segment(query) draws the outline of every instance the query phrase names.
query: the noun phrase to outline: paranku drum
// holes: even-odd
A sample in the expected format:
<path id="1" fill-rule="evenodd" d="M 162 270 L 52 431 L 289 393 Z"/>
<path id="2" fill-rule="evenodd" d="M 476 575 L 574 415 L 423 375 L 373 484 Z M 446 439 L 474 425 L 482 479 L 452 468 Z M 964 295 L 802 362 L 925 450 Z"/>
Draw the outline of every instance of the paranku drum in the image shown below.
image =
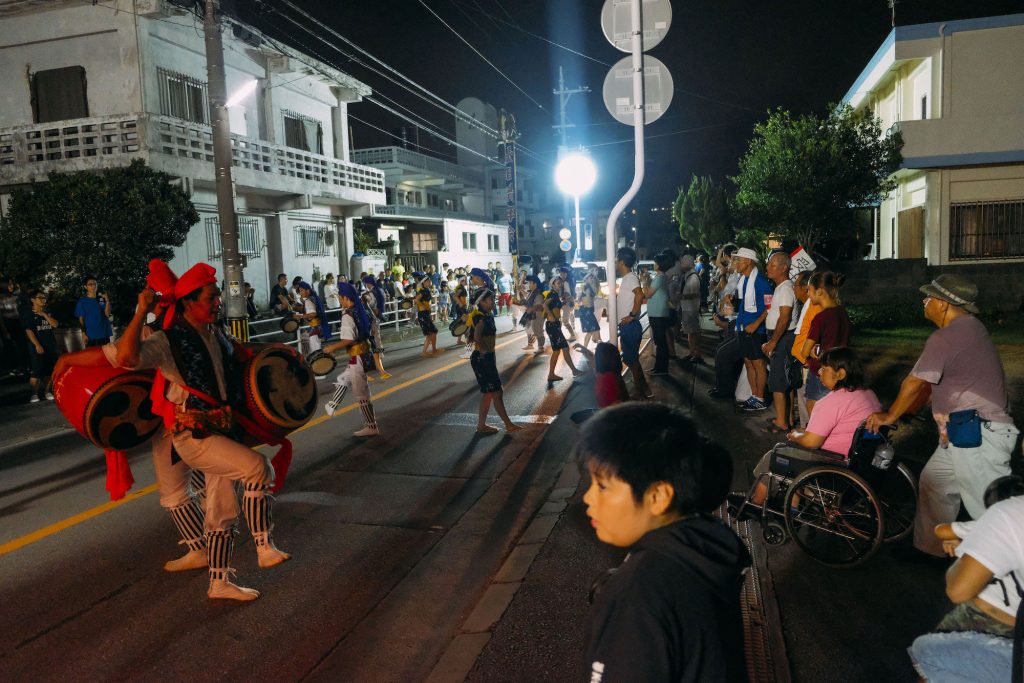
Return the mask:
<path id="1" fill-rule="evenodd" d="M 319 350 L 306 356 L 306 361 L 315 376 L 320 377 L 328 375 L 335 370 L 337 361 L 334 356 Z"/>
<path id="2" fill-rule="evenodd" d="M 312 417 L 317 407 L 318 393 L 313 372 L 303 358 L 284 345 L 273 344 L 256 352 L 244 368 L 245 398 L 246 409 L 249 417 L 274 434 L 282 437 L 302 426 Z"/>
<path id="3" fill-rule="evenodd" d="M 289 334 L 293 334 L 300 328 L 300 322 L 297 318 L 287 315 L 281 319 L 279 324 L 282 331 Z"/>
<path id="4" fill-rule="evenodd" d="M 409 310 L 413 308 L 414 304 L 413 299 L 407 298 L 403 298 L 398 304 L 398 308 L 402 310 Z"/>
<path id="5" fill-rule="evenodd" d="M 132 371 L 109 366 L 97 367 L 71 366 L 54 380 L 55 400 L 60 411 L 78 432 L 100 449 L 128 450 L 149 440 L 162 426 L 162 419 L 153 413 L 150 396 L 154 375 L 153 371 Z"/>
<path id="6" fill-rule="evenodd" d="M 452 322 L 449 326 L 449 330 L 454 337 L 458 337 L 464 335 L 468 329 L 468 326 L 465 315 Z"/>

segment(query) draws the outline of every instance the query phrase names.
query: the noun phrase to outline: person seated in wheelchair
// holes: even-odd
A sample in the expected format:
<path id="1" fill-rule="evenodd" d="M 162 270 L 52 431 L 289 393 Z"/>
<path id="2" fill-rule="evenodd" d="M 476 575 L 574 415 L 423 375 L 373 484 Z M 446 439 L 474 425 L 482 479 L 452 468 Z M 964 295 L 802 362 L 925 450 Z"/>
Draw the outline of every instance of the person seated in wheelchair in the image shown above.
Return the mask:
<path id="1" fill-rule="evenodd" d="M 834 347 L 822 356 L 819 378 L 830 393 L 816 403 L 805 431 L 793 430 L 786 435 L 790 448 L 785 448 L 785 457 L 807 463 L 844 463 L 848 460 L 857 430 L 880 404 L 875 392 L 866 388 L 863 365 L 854 351 L 847 347 Z M 769 472 L 778 449 L 773 449 L 763 456 L 753 472 L 756 481 L 753 491 L 747 496 L 732 494 L 729 502 L 738 509 L 745 502 L 760 506 L 768 494 L 768 487 L 763 475 Z"/>

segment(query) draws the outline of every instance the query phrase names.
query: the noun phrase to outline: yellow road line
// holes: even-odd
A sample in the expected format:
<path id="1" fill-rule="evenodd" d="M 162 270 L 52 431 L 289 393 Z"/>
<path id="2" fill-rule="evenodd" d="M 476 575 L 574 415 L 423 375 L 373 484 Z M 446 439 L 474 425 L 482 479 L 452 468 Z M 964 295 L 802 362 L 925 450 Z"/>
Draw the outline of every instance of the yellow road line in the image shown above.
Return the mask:
<path id="1" fill-rule="evenodd" d="M 0 545 L 0 556 L 7 554 L 131 502 L 157 491 L 157 484 L 154 483 L 126 496 L 120 500 L 105 503 Z M 379 399 L 469 362 L 466 358 L 432 371 L 426 374 L 389 388 L 377 394 L 374 398 Z M 302 431 L 327 421 L 330 417 L 323 415 L 309 422 L 291 434 Z M 334 415 L 347 413 L 357 408 L 358 403 L 353 403 L 338 411 Z M 515 341 L 511 339 L 496 346 L 495 349 L 502 348 Z"/>

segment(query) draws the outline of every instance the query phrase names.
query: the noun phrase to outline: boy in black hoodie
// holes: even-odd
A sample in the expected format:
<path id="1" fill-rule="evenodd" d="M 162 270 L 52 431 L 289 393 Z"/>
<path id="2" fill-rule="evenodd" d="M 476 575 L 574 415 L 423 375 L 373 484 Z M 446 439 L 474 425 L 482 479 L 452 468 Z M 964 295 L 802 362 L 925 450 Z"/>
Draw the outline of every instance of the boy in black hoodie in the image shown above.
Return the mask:
<path id="1" fill-rule="evenodd" d="M 655 681 L 730 682 L 747 680 L 739 598 L 744 574 L 751 561 L 748 552 L 734 532 L 709 514 L 725 500 L 733 469 L 729 454 L 699 434 L 691 420 L 666 404 L 628 403 L 603 410 L 583 426 L 577 448 L 591 476 L 591 485 L 583 499 L 599 540 L 631 551 L 621 565 L 595 584 L 586 632 L 586 682 L 595 683 Z"/>

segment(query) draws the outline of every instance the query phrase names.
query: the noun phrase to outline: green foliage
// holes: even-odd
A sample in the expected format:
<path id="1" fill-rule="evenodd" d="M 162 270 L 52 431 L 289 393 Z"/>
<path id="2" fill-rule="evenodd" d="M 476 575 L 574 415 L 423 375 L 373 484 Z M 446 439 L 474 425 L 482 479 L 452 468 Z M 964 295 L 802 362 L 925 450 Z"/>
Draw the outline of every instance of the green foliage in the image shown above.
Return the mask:
<path id="1" fill-rule="evenodd" d="M 739 174 L 732 178 L 738 189 L 736 204 L 746 214 L 748 223 L 760 226 L 777 237 L 795 239 L 810 252 L 822 241 L 842 241 L 856 237 L 858 226 L 854 208 L 876 204 L 895 188 L 895 183 L 890 176 L 900 167 L 903 141 L 899 131 L 890 130 L 883 137 L 879 120 L 845 105 L 830 108 L 828 116 L 807 115 L 796 117 L 784 110 L 776 110 L 766 121 L 755 126 L 754 137 L 740 165 Z"/>
<path id="2" fill-rule="evenodd" d="M 353 239 L 356 252 L 357 251 L 365 253 L 376 246 L 377 240 L 375 236 L 367 229 L 361 226 L 355 226 L 353 230 Z"/>
<path id="3" fill-rule="evenodd" d="M 0 269 L 48 289 L 56 316 L 69 323 L 75 303 L 83 292 L 82 278 L 90 273 L 98 278 L 100 292 L 110 295 L 114 317 L 125 323 L 134 312 L 137 295 L 145 279 L 148 261 L 153 258 L 171 259 L 174 247 L 183 243 L 191 226 L 199 222 L 199 216 L 189 198 L 181 189 L 170 184 L 172 177 L 147 167 L 143 161 L 135 160 L 129 166 L 100 172 L 51 173 L 48 181 L 12 193 L 9 213 L 0 224 Z"/>
<path id="4" fill-rule="evenodd" d="M 929 324 L 923 317 L 921 304 L 918 300 L 914 302 L 904 302 L 867 305 L 849 305 L 845 307 L 852 323 L 855 328 L 888 329 L 893 328 L 911 328 Z"/>
<path id="5" fill-rule="evenodd" d="M 730 222 L 728 198 L 726 191 L 722 186 L 716 184 L 710 177 L 693 175 L 688 190 L 681 189 L 673 205 L 673 217 L 680 226 L 680 237 L 690 244 L 701 247 L 711 254 L 715 247 L 732 239 L 733 233 Z"/>

